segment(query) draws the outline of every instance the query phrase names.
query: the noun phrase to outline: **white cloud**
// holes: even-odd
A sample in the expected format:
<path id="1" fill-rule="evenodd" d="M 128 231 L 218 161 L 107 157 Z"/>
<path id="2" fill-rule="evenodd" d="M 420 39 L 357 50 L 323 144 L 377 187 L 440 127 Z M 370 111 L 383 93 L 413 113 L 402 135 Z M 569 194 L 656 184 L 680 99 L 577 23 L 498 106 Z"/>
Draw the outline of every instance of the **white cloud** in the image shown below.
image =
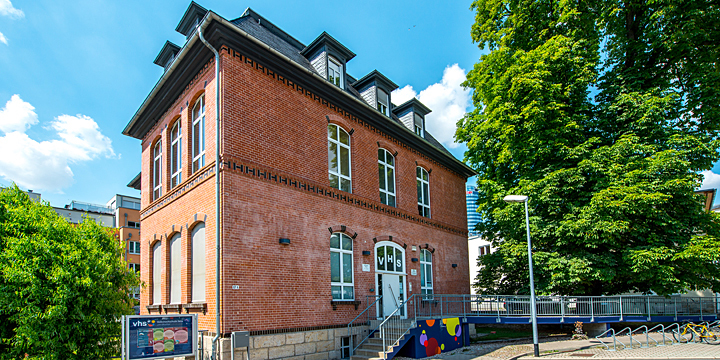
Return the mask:
<path id="1" fill-rule="evenodd" d="M 455 148 L 459 146 L 454 140 L 457 121 L 463 117 L 471 103 L 470 91 L 465 89 L 461 85 L 466 77 L 466 72 L 457 64 L 445 68 L 441 82 L 431 85 L 417 94 L 413 88 L 409 85 L 392 92 L 393 103 L 400 104 L 414 97 L 430 108 L 432 112 L 426 116 L 426 126 L 428 131 L 447 148 Z"/>
<path id="2" fill-rule="evenodd" d="M 24 17 L 24 13 L 23 11 L 16 8 L 15 8 L 9 0 L 0 0 L 0 15 L 8 16 L 12 18 L 22 18 Z"/>
<path id="3" fill-rule="evenodd" d="M 10 100 L 6 103 L 5 107 L 0 110 L 0 131 L 7 133 L 15 131 L 23 132 L 32 125 L 37 124 L 38 120 L 37 114 L 34 111 L 34 107 L 30 103 L 23 101 L 17 94 L 12 96 Z"/>
<path id="4" fill-rule="evenodd" d="M 92 160 L 102 156 L 110 157 L 114 155 L 110 139 L 102 134 L 96 122 L 90 117 L 83 115 L 61 115 L 55 118 L 48 128 L 55 131 L 59 139 L 44 141 L 36 141 L 25 134 L 26 129 L 38 122 L 33 106 L 14 95 L 0 113 L 0 129 L 4 134 L 0 139 L 0 172 L 0 176 L 9 181 L 13 181 L 26 188 L 58 192 L 72 184 L 74 175 L 69 165 Z"/>
<path id="5" fill-rule="evenodd" d="M 720 174 L 715 173 L 710 170 L 700 172 L 704 177 L 703 182 L 700 189 L 720 189 Z"/>
<path id="6" fill-rule="evenodd" d="M 8 45 L 7 39 L 0 31 L 0 42 L 5 43 L 3 44 Z"/>

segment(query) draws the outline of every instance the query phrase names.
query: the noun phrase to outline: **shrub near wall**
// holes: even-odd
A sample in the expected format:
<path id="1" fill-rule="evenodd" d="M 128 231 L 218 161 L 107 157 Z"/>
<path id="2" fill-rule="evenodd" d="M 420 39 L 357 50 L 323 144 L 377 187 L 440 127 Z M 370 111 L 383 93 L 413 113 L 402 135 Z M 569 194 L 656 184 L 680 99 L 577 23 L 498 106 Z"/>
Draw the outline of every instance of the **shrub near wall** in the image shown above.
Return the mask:
<path id="1" fill-rule="evenodd" d="M 31 201 L 25 193 L 14 186 L 0 191 L 0 359 L 15 359 L 27 356 L 32 359 L 106 359 L 117 353 L 121 331 L 119 319 L 122 314 L 132 314 L 133 301 L 128 295 L 130 287 L 140 285 L 137 276 L 129 270 L 123 259 L 121 246 L 108 229 L 100 226 L 88 218 L 75 227 L 56 214 L 48 204 Z"/>

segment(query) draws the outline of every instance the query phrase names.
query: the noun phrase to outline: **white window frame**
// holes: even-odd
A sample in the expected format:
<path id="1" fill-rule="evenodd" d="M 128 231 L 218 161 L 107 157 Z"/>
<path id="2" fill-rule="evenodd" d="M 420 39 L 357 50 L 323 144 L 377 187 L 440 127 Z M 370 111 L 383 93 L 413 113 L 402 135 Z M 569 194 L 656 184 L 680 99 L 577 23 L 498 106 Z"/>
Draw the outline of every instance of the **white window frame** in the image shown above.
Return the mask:
<path id="1" fill-rule="evenodd" d="M 352 247 L 354 250 L 354 242 L 352 238 L 343 233 L 336 232 L 331 235 L 331 237 L 338 235 L 339 247 L 337 248 L 332 247 L 332 240 L 331 240 L 330 251 L 331 253 L 338 253 L 340 270 L 340 282 L 333 282 L 331 277 L 331 298 L 332 296 L 332 287 L 340 287 L 341 298 L 337 299 L 333 297 L 333 300 L 344 301 L 354 300 L 355 298 L 354 282 L 355 278 L 354 271 L 354 259 L 353 250 L 344 250 L 342 247 L 343 238 L 347 238 L 349 240 Z M 349 282 L 345 282 L 344 275 L 344 254 L 350 254 L 350 266 L 352 280 Z M 345 290 L 348 287 L 352 288 L 352 298 L 344 298 Z M 330 261 L 331 269 L 332 274 L 332 260 Z"/>
<path id="2" fill-rule="evenodd" d="M 378 88 L 377 91 L 377 108 L 383 115 L 388 116 L 389 116 L 388 109 L 389 111 L 389 100 L 390 98 L 388 93 L 387 93 L 383 90 Z M 380 93 L 385 94 L 386 102 L 386 103 L 381 102 L 382 96 L 381 98 Z"/>
<path id="3" fill-rule="evenodd" d="M 192 110 L 192 154 L 193 158 L 191 168 L 191 174 L 197 171 L 205 165 L 205 97 L 203 94 L 196 102 Z M 201 112 L 195 112 L 199 105 Z"/>
<path id="4" fill-rule="evenodd" d="M 328 124 L 328 169 L 330 186 L 346 192 L 352 193 L 352 157 L 350 144 L 351 142 L 351 136 L 343 128 L 335 124 Z M 337 161 L 337 167 L 335 171 L 331 168 L 330 159 L 330 152 L 334 150 Z M 340 141 L 340 134 L 343 133 L 347 136 L 348 142 L 346 145 Z M 346 161 L 347 163 L 348 173 L 347 175 L 343 175 L 341 170 Z M 342 159 L 341 154 L 341 149 L 347 149 L 347 160 Z M 348 183 L 348 187 L 344 190 L 342 184 L 345 179 Z M 334 177 L 337 178 L 337 187 L 333 186 L 332 182 Z M 335 139 L 331 138 L 334 131 Z"/>
<path id="5" fill-rule="evenodd" d="M 128 244 L 129 250 L 129 254 L 140 254 L 140 242 L 136 241 L 129 241 L 129 246 Z"/>
<path id="6" fill-rule="evenodd" d="M 424 217 L 431 218 L 430 203 L 430 199 L 429 174 L 426 169 L 420 166 L 416 167 L 416 179 L 418 191 L 418 209 L 419 215 Z M 427 192 L 425 192 L 425 186 L 427 186 Z"/>
<path id="7" fill-rule="evenodd" d="M 338 60 L 331 56 L 328 56 L 328 80 L 335 85 L 344 90 L 344 81 L 343 66 Z"/>
<path id="8" fill-rule="evenodd" d="M 206 242 L 205 234 L 206 228 L 204 223 L 198 223 L 193 229 L 191 235 L 191 252 L 192 256 L 191 271 L 192 272 L 191 277 L 192 281 L 191 290 L 191 300 L 193 303 L 198 302 L 204 302 L 206 299 Z M 201 230 L 203 234 L 199 234 Z"/>
<path id="9" fill-rule="evenodd" d="M 397 207 L 396 187 L 395 176 L 395 158 L 387 149 L 381 148 L 378 150 L 379 190 L 381 203 L 393 207 Z M 384 177 L 385 181 L 385 190 L 383 188 L 379 178 Z M 387 161 L 388 157 L 392 159 L 392 165 Z M 392 174 L 388 174 L 388 169 L 392 170 Z M 392 184 L 392 190 L 389 189 L 389 184 Z M 385 201 L 383 201 L 383 195 L 385 195 Z M 382 153 L 383 159 L 380 159 Z M 392 197 L 392 202 L 390 201 L 390 197 Z"/>
<path id="10" fill-rule="evenodd" d="M 152 255 L 153 257 L 152 262 L 153 266 L 152 275 L 152 283 L 153 291 L 152 304 L 157 305 L 161 304 L 162 298 L 162 289 L 161 287 L 163 266 L 162 261 L 162 247 L 160 242 L 158 242 L 152 246 Z"/>
<path id="11" fill-rule="evenodd" d="M 140 264 L 134 263 L 129 263 L 128 265 L 129 269 L 134 271 L 138 273 L 140 272 Z"/>
<path id="12" fill-rule="evenodd" d="M 169 265 L 168 274 L 170 295 L 169 302 L 171 304 L 177 304 L 181 303 L 181 293 L 182 273 L 181 269 L 182 255 L 181 256 L 182 248 L 182 241 L 180 233 L 176 233 L 168 242 L 169 248 Z"/>
<path id="13" fill-rule="evenodd" d="M 153 160 L 153 171 L 152 175 L 153 183 L 153 200 L 156 200 L 162 196 L 162 140 L 158 140 L 153 148 L 152 152 Z"/>
<path id="14" fill-rule="evenodd" d="M 433 272 L 434 274 L 432 261 L 433 255 L 428 249 L 421 249 L 420 259 L 421 283 L 421 294 L 426 295 L 431 295 L 424 298 L 428 298 L 434 293 L 433 288 Z M 429 286 L 428 283 L 428 268 L 430 273 L 429 280 Z M 430 260 L 428 262 L 428 255 Z"/>
<path id="15" fill-rule="evenodd" d="M 418 135 L 422 137 L 424 137 L 424 135 L 423 118 L 419 115 L 417 113 L 413 113 L 414 128 L 414 132 Z"/>
<path id="16" fill-rule="evenodd" d="M 170 187 L 171 189 L 178 185 L 182 182 L 182 129 L 181 122 L 179 119 L 174 125 L 170 133 L 171 143 L 170 163 L 171 179 Z"/>
<path id="17" fill-rule="evenodd" d="M 346 337 L 341 337 L 340 346 L 340 355 L 341 359 L 345 359 L 350 358 L 350 353 L 351 355 L 350 348 L 350 337 L 348 336 L 344 336 Z"/>

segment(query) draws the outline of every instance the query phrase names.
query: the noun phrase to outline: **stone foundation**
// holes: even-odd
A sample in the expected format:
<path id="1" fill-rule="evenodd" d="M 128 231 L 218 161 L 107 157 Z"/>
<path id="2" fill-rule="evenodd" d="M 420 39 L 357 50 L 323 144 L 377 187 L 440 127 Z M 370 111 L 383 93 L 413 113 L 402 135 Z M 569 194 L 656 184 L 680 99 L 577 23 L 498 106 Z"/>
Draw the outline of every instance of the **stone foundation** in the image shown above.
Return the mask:
<path id="1" fill-rule="evenodd" d="M 248 354 L 250 360 L 284 359 L 289 360 L 332 360 L 341 358 L 341 338 L 347 336 L 348 328 L 330 329 L 254 336 L 250 337 L 249 355 L 244 347 L 236 349 L 234 354 L 235 360 L 246 360 Z M 221 338 L 219 342 L 220 352 L 219 360 L 231 360 L 230 338 Z M 205 344 L 204 357 L 198 356 L 198 360 L 202 359 L 209 360 L 212 346 L 212 336 L 205 336 Z M 366 334 L 366 329 L 360 327 L 359 333 Z"/>

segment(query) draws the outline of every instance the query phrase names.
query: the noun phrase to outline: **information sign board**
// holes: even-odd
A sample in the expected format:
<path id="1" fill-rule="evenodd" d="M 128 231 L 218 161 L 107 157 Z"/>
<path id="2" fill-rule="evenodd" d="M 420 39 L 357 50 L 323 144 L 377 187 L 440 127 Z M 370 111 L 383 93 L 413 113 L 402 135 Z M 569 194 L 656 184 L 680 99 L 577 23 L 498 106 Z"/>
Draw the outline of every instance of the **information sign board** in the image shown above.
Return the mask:
<path id="1" fill-rule="evenodd" d="M 197 315 L 184 315 L 179 314 L 175 315 L 156 316 L 152 315 L 124 316 L 124 339 L 123 343 L 125 359 L 130 360 L 142 359 L 146 360 L 153 359 L 160 359 L 196 355 L 198 334 Z"/>

